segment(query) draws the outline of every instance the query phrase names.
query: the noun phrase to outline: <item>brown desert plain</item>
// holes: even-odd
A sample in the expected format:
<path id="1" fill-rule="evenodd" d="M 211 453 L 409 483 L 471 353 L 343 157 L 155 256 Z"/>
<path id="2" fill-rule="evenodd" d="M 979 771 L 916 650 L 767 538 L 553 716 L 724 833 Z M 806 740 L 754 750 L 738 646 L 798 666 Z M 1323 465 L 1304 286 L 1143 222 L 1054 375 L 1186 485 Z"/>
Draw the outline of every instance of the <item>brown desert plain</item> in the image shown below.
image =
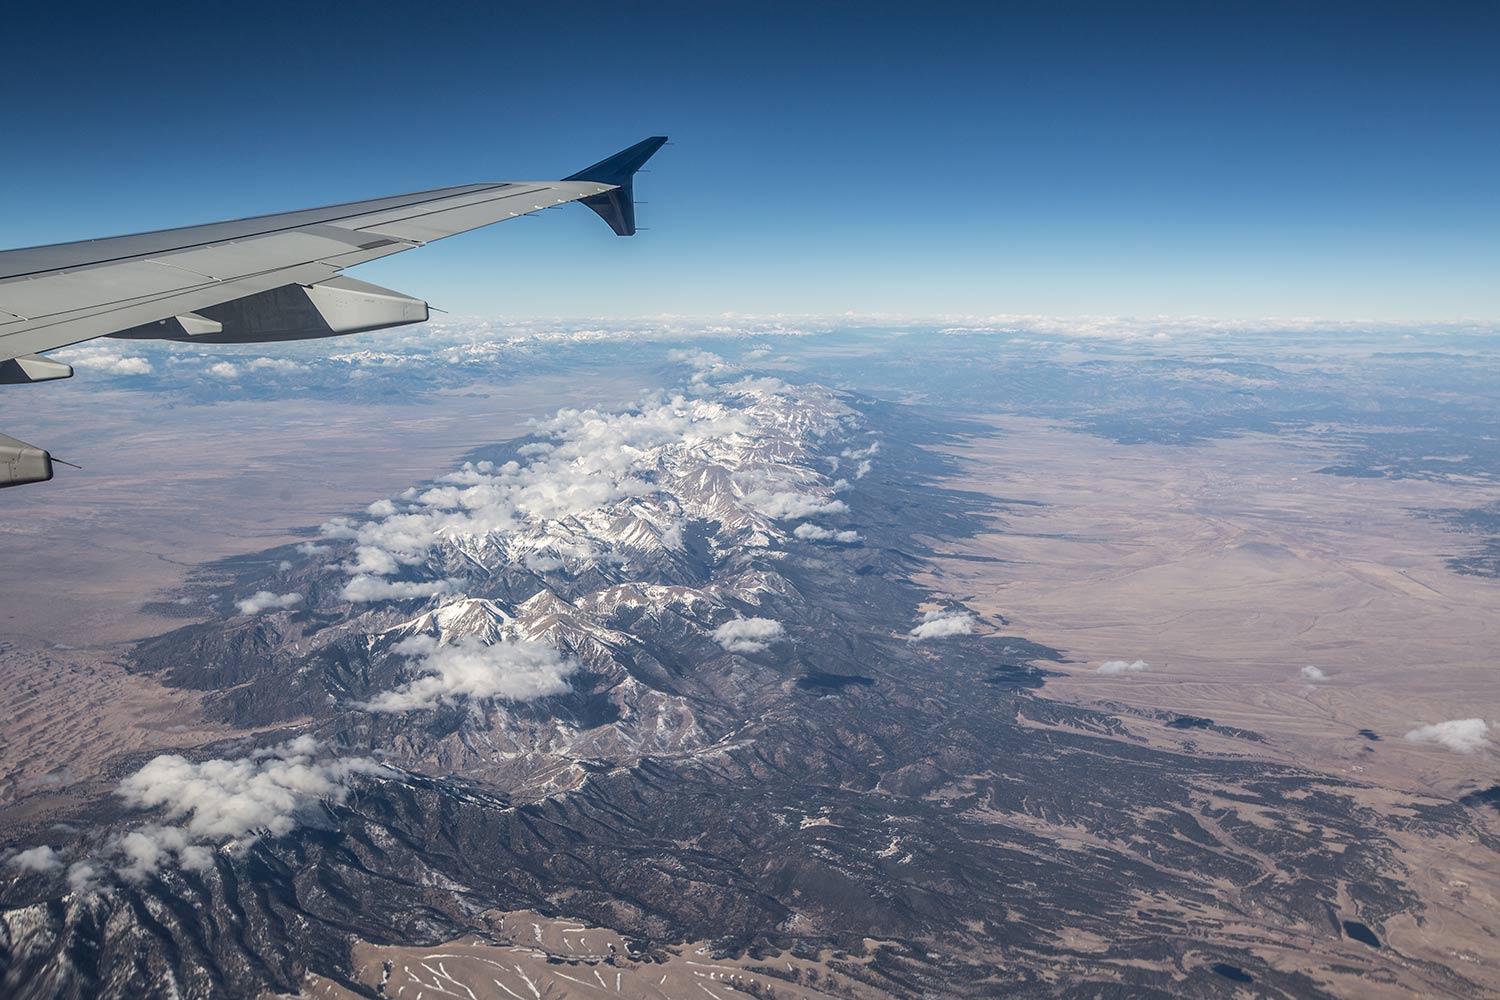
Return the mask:
<path id="1" fill-rule="evenodd" d="M 939 553 L 925 584 L 979 612 L 995 635 L 1014 634 L 1055 647 L 1065 658 L 1044 690 L 1047 697 L 1119 710 L 1133 736 L 1196 752 L 1244 755 L 1244 743 L 1164 727 L 1161 712 L 1198 716 L 1263 735 L 1253 755 L 1359 781 L 1358 802 L 1391 816 L 1396 829 L 1412 801 L 1447 801 L 1496 783 L 1492 749 L 1468 754 L 1403 738 L 1419 726 L 1456 718 L 1500 719 L 1494 655 L 1500 636 L 1500 580 L 1454 572 L 1445 557 L 1463 552 L 1465 541 L 1419 511 L 1481 505 L 1493 499 L 1482 485 L 1341 477 L 1316 473 L 1337 454 L 1319 435 L 1249 435 L 1192 446 L 1116 443 L 1038 419 L 998 416 L 988 420 L 995 430 L 948 449 L 964 470 L 946 485 L 1040 504 L 1011 508 L 976 538 L 929 540 Z M 1408 886 L 1424 900 L 1422 919 L 1402 915 L 1386 925 L 1393 946 L 1456 967 L 1500 992 L 1500 877 L 1492 849 L 1474 840 L 1397 834 Z M 1111 660 L 1146 661 L 1144 671 L 1103 675 L 1097 667 Z M 1375 984 L 1350 980 L 1347 996 L 1375 996 Z M 1325 679 L 1310 682 L 1301 672 L 1315 666 Z M 1408 996 L 1407 987 L 1392 985 L 1388 995 Z"/>
<path id="2" fill-rule="evenodd" d="M 1196 714 L 1265 735 L 1299 764 L 1446 796 L 1491 777 L 1486 758 L 1401 739 L 1421 725 L 1457 718 L 1500 719 L 1493 654 L 1500 639 L 1500 580 L 1457 573 L 1445 558 L 1463 551 L 1464 539 L 1418 511 L 1486 504 L 1491 492 L 1485 487 L 1317 474 L 1336 454 L 1316 436 L 1245 436 L 1194 446 L 1119 444 L 1033 419 L 1006 417 L 994 420 L 995 433 L 953 449 L 966 471 L 948 485 L 1041 504 L 1013 508 L 978 538 L 936 540 L 938 573 L 926 583 L 1006 623 L 1002 631 L 1057 647 L 1067 658 L 1045 690 L 1050 697 Z M 1146 671 L 1101 675 L 1098 666 L 1110 660 L 1146 661 Z M 1362 728 L 1382 736 L 1378 753 L 1367 753 Z M 1310 665 L 1325 677 L 1311 682 L 1301 672 Z"/>

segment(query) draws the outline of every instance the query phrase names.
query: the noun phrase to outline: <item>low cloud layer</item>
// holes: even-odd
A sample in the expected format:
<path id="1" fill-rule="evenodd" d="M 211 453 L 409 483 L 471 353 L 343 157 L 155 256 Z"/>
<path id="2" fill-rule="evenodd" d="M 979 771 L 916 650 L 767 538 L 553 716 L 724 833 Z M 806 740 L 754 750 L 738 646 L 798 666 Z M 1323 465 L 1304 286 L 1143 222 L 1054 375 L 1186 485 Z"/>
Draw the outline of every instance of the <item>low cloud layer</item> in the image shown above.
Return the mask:
<path id="1" fill-rule="evenodd" d="M 1438 744 L 1458 753 L 1474 753 L 1488 748 L 1490 744 L 1488 737 L 1490 726 L 1481 718 L 1468 718 L 1445 721 L 1420 727 L 1406 733 L 1404 738 L 1409 742 Z"/>
<path id="2" fill-rule="evenodd" d="M 797 525 L 793 533 L 797 538 L 812 541 L 822 541 L 835 542 L 841 544 L 856 544 L 862 541 L 862 537 L 854 530 L 832 530 L 808 522 Z"/>
<path id="3" fill-rule="evenodd" d="M 356 575 L 341 589 L 342 600 L 358 603 L 391 600 L 403 600 L 431 597 L 453 592 L 456 586 L 449 580 L 429 581 L 390 581 L 379 577 L 367 575 Z"/>
<path id="4" fill-rule="evenodd" d="M 369 711 L 394 713 L 429 709 L 467 699 L 525 701 L 561 694 L 571 689 L 566 679 L 578 670 L 579 664 L 548 643 L 532 641 L 504 641 L 487 645 L 471 635 L 446 646 L 431 636 L 413 636 L 394 646 L 394 651 L 411 659 L 417 677 L 395 689 L 381 694 L 361 706 Z"/>
<path id="5" fill-rule="evenodd" d="M 712 631 L 712 637 L 721 647 L 730 652 L 745 653 L 763 651 L 784 634 L 784 627 L 776 620 L 761 618 L 739 618 L 725 623 Z"/>
<path id="6" fill-rule="evenodd" d="M 908 632 L 911 641 L 921 641 L 963 635 L 972 633 L 976 618 L 967 612 L 947 610 L 925 612 L 920 624 Z"/>
<path id="7" fill-rule="evenodd" d="M 243 615 L 256 615 L 268 610 L 286 609 L 300 604 L 303 600 L 301 593 L 276 594 L 270 591 L 262 590 L 236 603 L 237 611 Z"/>
<path id="8" fill-rule="evenodd" d="M 1106 675 L 1118 675 L 1145 672 L 1149 670 L 1150 665 L 1145 661 L 1138 659 L 1133 661 L 1119 660 L 1106 661 L 1097 668 L 1095 672 Z"/>
<path id="9" fill-rule="evenodd" d="M 212 849 L 229 842 L 248 843 L 263 835 L 284 836 L 296 828 L 323 802 L 343 803 L 349 794 L 349 780 L 356 774 L 381 772 L 381 765 L 367 758 L 324 757 L 317 741 L 305 736 L 243 758 L 192 761 L 178 755 L 160 755 L 123 780 L 116 792 L 128 806 L 160 810 L 165 822 L 146 825 L 118 837 L 112 846 L 121 860 L 115 869 L 127 879 L 139 879 L 172 862 L 190 868 L 204 868 L 212 863 Z"/>

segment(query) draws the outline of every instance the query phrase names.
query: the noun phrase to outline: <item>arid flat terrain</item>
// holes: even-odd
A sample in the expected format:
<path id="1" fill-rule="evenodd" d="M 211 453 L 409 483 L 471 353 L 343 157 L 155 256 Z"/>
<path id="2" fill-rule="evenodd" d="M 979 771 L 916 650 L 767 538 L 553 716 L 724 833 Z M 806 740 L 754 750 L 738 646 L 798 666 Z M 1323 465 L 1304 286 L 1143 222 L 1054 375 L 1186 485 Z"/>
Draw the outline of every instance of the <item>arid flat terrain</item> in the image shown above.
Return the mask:
<path id="1" fill-rule="evenodd" d="M 996 419 L 996 433 L 956 449 L 967 471 L 950 485 L 1040 503 L 998 518 L 994 531 L 962 542 L 944 540 L 939 587 L 1009 624 L 1004 631 L 1055 646 L 1069 657 L 1046 690 L 1049 697 L 1190 713 L 1273 737 L 1274 747 L 1311 767 L 1448 795 L 1490 777 L 1477 758 L 1401 739 L 1421 725 L 1457 718 L 1500 719 L 1493 652 L 1500 637 L 1500 581 L 1456 573 L 1444 562 L 1464 541 L 1416 511 L 1484 503 L 1485 490 L 1413 480 L 1386 480 L 1317 474 L 1332 450 L 1314 437 L 1248 436 L 1193 446 L 1118 444 L 1029 418 Z M 1149 664 L 1144 671 L 1101 675 L 1099 665 L 1116 660 Z M 1310 665 L 1326 678 L 1310 682 L 1301 671 Z"/>
<path id="2" fill-rule="evenodd" d="M 883 995 L 831 970 L 827 952 L 814 960 L 784 952 L 759 958 L 715 959 L 707 942 L 696 942 L 632 956 L 625 938 L 609 930 L 523 911 L 491 914 L 492 939 L 467 938 L 432 948 L 387 947 L 360 942 L 353 947 L 357 983 L 403 1000 L 435 995 L 485 1000 L 507 1000 L 546 997 L 610 997 L 644 1000 L 687 998 L 726 1000 L 741 996 L 776 997 L 788 1000 L 822 1000 L 839 996 L 876 997 Z M 357 996 L 336 984 L 313 976 L 303 988 L 302 996 L 339 998 Z"/>

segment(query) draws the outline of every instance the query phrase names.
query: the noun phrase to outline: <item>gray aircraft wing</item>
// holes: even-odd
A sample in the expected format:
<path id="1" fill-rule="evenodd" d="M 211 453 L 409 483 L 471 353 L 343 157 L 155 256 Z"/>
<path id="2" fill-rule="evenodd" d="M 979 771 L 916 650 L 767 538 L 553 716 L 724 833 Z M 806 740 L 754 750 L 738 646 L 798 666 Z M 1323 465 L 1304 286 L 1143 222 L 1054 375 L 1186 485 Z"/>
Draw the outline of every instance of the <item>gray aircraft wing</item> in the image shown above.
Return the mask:
<path id="1" fill-rule="evenodd" d="M 0 384 L 39 382 L 72 376 L 71 366 L 42 356 L 45 352 L 102 336 L 214 343 L 249 343 L 335 336 L 425 321 L 429 311 L 425 301 L 343 276 L 345 269 L 450 236 L 572 202 L 581 202 L 601 216 L 619 236 L 636 232 L 632 176 L 667 140 L 654 136 L 562 180 L 473 184 L 178 229 L 0 252 Z M 0 487 L 51 479 L 51 459 L 46 451 L 0 435 Z"/>

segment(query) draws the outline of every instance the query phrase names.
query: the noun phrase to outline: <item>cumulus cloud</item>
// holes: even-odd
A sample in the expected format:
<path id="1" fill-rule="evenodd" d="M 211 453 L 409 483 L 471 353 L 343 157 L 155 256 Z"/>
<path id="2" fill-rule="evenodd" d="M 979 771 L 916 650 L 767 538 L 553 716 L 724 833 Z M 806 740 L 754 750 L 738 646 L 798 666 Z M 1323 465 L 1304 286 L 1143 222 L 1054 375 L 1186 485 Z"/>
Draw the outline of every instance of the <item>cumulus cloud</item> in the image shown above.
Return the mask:
<path id="1" fill-rule="evenodd" d="M 1145 672 L 1149 670 L 1150 666 L 1147 662 L 1138 659 L 1133 661 L 1119 660 L 1106 661 L 1096 668 L 1096 672 L 1106 675 L 1118 675 Z"/>
<path id="2" fill-rule="evenodd" d="M 53 354 L 53 358 L 87 371 L 111 375 L 129 376 L 150 374 L 153 370 L 151 363 L 144 357 L 121 354 L 123 346 L 90 343 Z"/>
<path id="3" fill-rule="evenodd" d="M 1301 678 L 1310 682 L 1320 682 L 1325 680 L 1329 677 L 1324 671 L 1313 665 L 1307 665 L 1301 668 L 1300 674 Z"/>
<path id="4" fill-rule="evenodd" d="M 354 557 L 345 567 L 352 575 L 386 576 L 393 575 L 399 571 L 401 564 L 391 552 L 377 546 L 367 545 L 358 545 L 355 550 Z"/>
<path id="5" fill-rule="evenodd" d="M 330 546 L 309 542 L 305 542 L 297 545 L 296 549 L 298 553 L 307 556 L 313 556 L 323 554 L 330 551 Z"/>
<path id="6" fill-rule="evenodd" d="M 797 526 L 793 532 L 794 536 L 800 539 L 812 541 L 830 541 L 845 544 L 854 544 L 862 541 L 862 537 L 854 530 L 831 530 L 812 523 L 802 523 Z"/>
<path id="7" fill-rule="evenodd" d="M 918 641 L 969 634 L 973 631 L 975 617 L 967 612 L 951 610 L 938 610 L 925 613 L 920 624 L 909 631 L 909 641 Z"/>
<path id="8" fill-rule="evenodd" d="M 1435 743 L 1459 753 L 1473 753 L 1490 747 L 1489 732 L 1491 727 L 1481 718 L 1468 718 L 1445 721 L 1423 726 L 1408 732 L 1404 737 L 1407 741 L 1415 743 Z"/>
<path id="9" fill-rule="evenodd" d="M 59 870 L 62 866 L 62 862 L 55 850 L 49 846 L 43 845 L 20 851 L 9 859 L 9 864 L 22 872 L 31 873 L 45 873 Z"/>
<path id="10" fill-rule="evenodd" d="M 843 450 L 840 456 L 855 462 L 854 479 L 862 479 L 872 470 L 873 464 L 872 459 L 880 450 L 880 441 L 872 441 L 868 446 L 856 449 L 852 448 Z"/>
<path id="11" fill-rule="evenodd" d="M 784 627 L 776 620 L 761 618 L 738 618 L 725 623 L 714 629 L 711 634 L 715 641 L 726 651 L 744 653 L 764 651 L 774 641 L 784 634 Z"/>
<path id="12" fill-rule="evenodd" d="M 415 636 L 398 643 L 393 651 L 411 659 L 419 676 L 391 691 L 383 692 L 360 707 L 373 712 L 404 712 L 433 708 L 465 699 L 482 700 L 498 698 L 514 701 L 526 701 L 564 693 L 571 689 L 566 679 L 580 668 L 577 662 L 546 642 L 506 640 L 488 645 L 471 635 L 446 646 L 431 636 Z"/>
<path id="13" fill-rule="evenodd" d="M 125 878 L 138 879 L 173 861 L 186 868 L 201 868 L 211 864 L 211 847 L 233 842 L 246 846 L 262 835 L 285 836 L 310 816 L 321 802 L 343 803 L 348 796 L 353 775 L 379 773 L 384 767 L 367 758 L 322 757 L 320 744 L 310 736 L 304 736 L 240 759 L 213 759 L 195 762 L 178 755 L 160 755 L 123 780 L 115 793 L 133 808 L 159 809 L 166 822 L 145 825 L 115 838 L 112 847 L 121 860 L 116 868 Z M 94 876 L 92 870 L 80 880 L 86 882 Z"/>
<path id="14" fill-rule="evenodd" d="M 236 603 L 237 611 L 243 615 L 256 615 L 268 610 L 286 609 L 303 602 L 303 596 L 299 593 L 276 594 L 270 591 L 262 590 Z"/>
<path id="15" fill-rule="evenodd" d="M 228 379 L 238 378 L 239 372 L 238 366 L 230 362 L 225 361 L 213 364 L 207 370 L 207 374 L 215 378 Z"/>
<path id="16" fill-rule="evenodd" d="M 735 370 L 721 356 L 705 350 L 695 349 L 677 349 L 668 352 L 668 360 L 689 365 L 694 369 L 694 382 L 703 382 L 712 375 Z"/>
<path id="17" fill-rule="evenodd" d="M 86 862 L 77 862 L 69 867 L 67 874 L 67 880 L 70 890 L 75 893 L 85 891 L 93 887 L 99 873 L 96 865 Z"/>
<path id="18" fill-rule="evenodd" d="M 848 508 L 844 502 L 796 491 L 773 491 L 759 489 L 750 492 L 744 498 L 746 505 L 751 509 L 773 519 L 795 519 L 846 512 Z"/>
<path id="19" fill-rule="evenodd" d="M 407 600 L 417 598 L 426 598 L 452 592 L 457 588 L 451 580 L 427 581 L 391 581 L 368 575 L 360 575 L 349 580 L 341 591 L 341 599 L 355 603 L 391 600 Z"/>
<path id="20" fill-rule="evenodd" d="M 100 356 L 86 359 L 77 359 L 72 362 L 76 367 L 105 374 L 125 376 L 150 374 L 153 370 L 151 364 L 146 358 L 135 356 L 120 357 L 108 356 Z"/>

